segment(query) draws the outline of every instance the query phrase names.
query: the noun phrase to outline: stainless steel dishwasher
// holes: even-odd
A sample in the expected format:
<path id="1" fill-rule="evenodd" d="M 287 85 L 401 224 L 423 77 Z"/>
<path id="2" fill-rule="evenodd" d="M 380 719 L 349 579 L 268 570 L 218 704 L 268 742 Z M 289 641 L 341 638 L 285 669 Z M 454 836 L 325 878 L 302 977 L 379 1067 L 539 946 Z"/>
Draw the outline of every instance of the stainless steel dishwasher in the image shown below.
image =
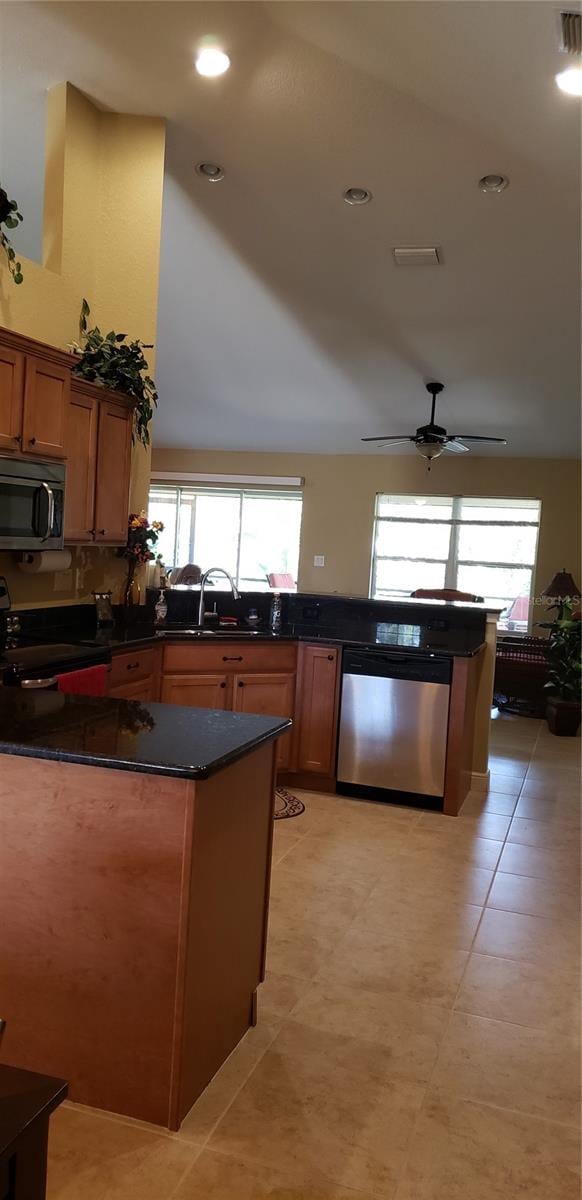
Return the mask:
<path id="1" fill-rule="evenodd" d="M 443 797 L 444 788 L 451 668 L 450 660 L 432 655 L 393 653 L 370 650 L 345 650 L 343 660 L 337 787 L 338 792 L 366 795 L 366 790 L 406 793 L 430 797 Z"/>

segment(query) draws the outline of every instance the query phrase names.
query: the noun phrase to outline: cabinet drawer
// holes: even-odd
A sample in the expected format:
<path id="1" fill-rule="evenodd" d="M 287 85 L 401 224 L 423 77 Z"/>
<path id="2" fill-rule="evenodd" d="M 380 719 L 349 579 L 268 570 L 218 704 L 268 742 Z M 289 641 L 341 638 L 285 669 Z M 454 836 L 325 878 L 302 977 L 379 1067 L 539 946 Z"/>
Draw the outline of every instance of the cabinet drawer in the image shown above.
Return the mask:
<path id="1" fill-rule="evenodd" d="M 159 652 L 157 648 L 149 648 L 133 651 L 120 653 L 113 656 L 109 678 L 109 690 L 132 683 L 156 674 L 158 667 L 158 660 Z"/>
<path id="2" fill-rule="evenodd" d="M 116 698 L 149 702 L 156 700 L 156 680 L 153 676 L 149 676 L 144 679 L 125 683 L 122 685 L 110 688 L 109 693 L 109 697 Z"/>
<path id="3" fill-rule="evenodd" d="M 214 644 L 173 644 L 164 646 L 163 674 L 214 671 L 265 671 L 269 672 L 286 671 L 294 671 L 296 664 L 296 645 L 292 643 L 249 645 L 245 642 L 239 642 L 221 641 Z"/>

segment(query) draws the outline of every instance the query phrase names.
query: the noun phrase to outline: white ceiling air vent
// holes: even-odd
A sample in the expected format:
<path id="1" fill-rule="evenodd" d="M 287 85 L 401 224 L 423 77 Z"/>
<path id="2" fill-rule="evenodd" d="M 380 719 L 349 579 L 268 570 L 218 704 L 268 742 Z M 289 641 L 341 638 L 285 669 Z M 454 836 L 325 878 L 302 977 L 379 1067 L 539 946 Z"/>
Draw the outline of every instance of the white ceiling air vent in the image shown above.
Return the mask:
<path id="1" fill-rule="evenodd" d="M 393 252 L 394 260 L 397 266 L 420 266 L 439 265 L 441 260 L 437 247 L 394 247 Z"/>
<path id="2" fill-rule="evenodd" d="M 565 53 L 576 55 L 582 55 L 582 14 L 579 12 L 572 12 L 564 11 L 559 14 L 560 24 L 560 50 Z"/>

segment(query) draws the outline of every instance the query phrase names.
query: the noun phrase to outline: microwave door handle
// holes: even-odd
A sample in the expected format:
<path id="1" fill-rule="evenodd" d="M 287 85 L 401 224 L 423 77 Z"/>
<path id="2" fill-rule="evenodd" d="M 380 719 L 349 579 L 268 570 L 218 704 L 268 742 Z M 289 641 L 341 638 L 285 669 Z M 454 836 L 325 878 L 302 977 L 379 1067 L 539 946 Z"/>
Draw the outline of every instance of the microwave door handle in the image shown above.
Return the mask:
<path id="1" fill-rule="evenodd" d="M 46 530 L 44 535 L 40 540 L 44 542 L 50 538 L 53 529 L 55 510 L 55 503 L 53 490 L 47 483 L 42 482 L 40 486 L 46 492 L 48 501 Z"/>

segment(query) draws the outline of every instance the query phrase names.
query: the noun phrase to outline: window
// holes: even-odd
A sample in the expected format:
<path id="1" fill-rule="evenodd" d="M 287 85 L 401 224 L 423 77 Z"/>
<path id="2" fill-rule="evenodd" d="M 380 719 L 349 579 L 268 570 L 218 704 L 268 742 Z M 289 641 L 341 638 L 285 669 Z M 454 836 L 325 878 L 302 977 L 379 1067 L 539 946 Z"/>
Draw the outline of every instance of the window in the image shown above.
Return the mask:
<path id="1" fill-rule="evenodd" d="M 375 598 L 408 596 L 418 588 L 454 588 L 484 597 L 486 602 L 502 608 L 500 628 L 527 632 L 540 516 L 540 502 L 536 500 L 397 495 L 377 495 L 374 529 L 374 543 L 370 595 Z"/>
<path id="2" fill-rule="evenodd" d="M 150 520 L 160 520 L 165 525 L 157 546 L 166 567 L 183 566 L 190 562 L 198 564 L 204 571 L 213 566 L 221 566 L 228 570 L 241 590 L 268 590 L 267 573 L 289 573 L 297 583 L 302 502 L 301 492 L 291 491 L 157 485 L 150 488 L 148 513 Z M 229 585 L 217 576 L 213 583 L 220 589 Z"/>

